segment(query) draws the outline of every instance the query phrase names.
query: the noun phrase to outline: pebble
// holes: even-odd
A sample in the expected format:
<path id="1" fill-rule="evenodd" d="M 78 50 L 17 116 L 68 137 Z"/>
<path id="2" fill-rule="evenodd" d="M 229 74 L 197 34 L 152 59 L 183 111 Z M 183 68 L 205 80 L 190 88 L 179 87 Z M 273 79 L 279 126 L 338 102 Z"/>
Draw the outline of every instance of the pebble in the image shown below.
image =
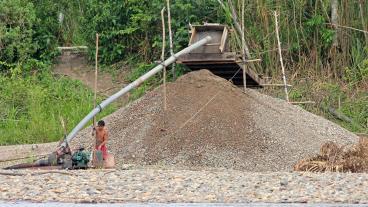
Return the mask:
<path id="1" fill-rule="evenodd" d="M 69 171 L 73 175 L 61 175 L 57 173 L 16 177 L 0 175 L 0 200 L 8 201 L 19 200 L 27 200 L 37 202 L 43 201 L 87 203 L 93 203 L 150 202 L 157 203 L 168 202 L 198 202 L 202 203 L 219 202 L 262 202 L 271 203 L 275 202 L 286 203 L 294 202 L 299 203 L 368 203 L 368 174 L 315 173 L 283 172 L 266 173 L 260 172 L 248 172 L 233 170 L 208 169 L 204 170 L 168 169 L 155 169 L 147 167 L 136 169 L 109 171 L 108 175 L 105 170 L 93 170 Z M 16 173 L 29 173 L 29 171 L 20 170 Z"/>

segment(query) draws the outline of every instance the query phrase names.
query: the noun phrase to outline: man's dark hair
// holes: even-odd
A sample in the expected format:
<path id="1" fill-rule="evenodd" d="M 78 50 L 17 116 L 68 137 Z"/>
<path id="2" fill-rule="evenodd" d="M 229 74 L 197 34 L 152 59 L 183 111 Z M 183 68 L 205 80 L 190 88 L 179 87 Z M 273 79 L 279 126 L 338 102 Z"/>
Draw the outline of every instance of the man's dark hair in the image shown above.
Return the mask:
<path id="1" fill-rule="evenodd" d="M 105 126 L 105 122 L 103 120 L 99 120 L 101 121 L 98 121 L 98 126 L 102 126 L 101 127 Z"/>

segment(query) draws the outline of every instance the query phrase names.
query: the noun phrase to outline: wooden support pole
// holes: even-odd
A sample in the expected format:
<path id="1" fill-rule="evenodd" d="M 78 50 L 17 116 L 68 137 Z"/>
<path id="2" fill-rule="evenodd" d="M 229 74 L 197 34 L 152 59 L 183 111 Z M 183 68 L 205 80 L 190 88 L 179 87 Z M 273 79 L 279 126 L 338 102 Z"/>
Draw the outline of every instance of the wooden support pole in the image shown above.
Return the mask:
<path id="1" fill-rule="evenodd" d="M 281 44 L 279 35 L 278 16 L 277 11 L 274 11 L 275 23 L 276 34 L 278 45 L 278 49 L 280 61 L 281 66 L 282 70 L 283 79 L 284 85 L 285 97 L 287 102 L 289 102 L 289 98 L 288 93 L 287 83 L 285 71 L 282 55 L 281 48 Z"/>
<path id="2" fill-rule="evenodd" d="M 242 48 L 243 58 L 242 56 L 243 64 L 243 80 L 244 92 L 245 92 L 247 87 L 246 84 L 246 73 L 245 69 L 246 67 L 245 60 L 246 62 L 245 45 L 245 35 L 244 37 L 245 29 L 244 21 L 245 5 L 245 0 L 242 0 L 242 12 L 241 17 L 242 37 L 241 36 L 242 42 Z"/>
<path id="3" fill-rule="evenodd" d="M 276 86 L 285 87 L 285 86 L 285 84 L 262 84 L 262 86 Z M 288 87 L 292 87 L 292 85 L 288 84 L 286 86 Z"/>
<path id="4" fill-rule="evenodd" d="M 233 20 L 235 28 L 240 35 L 241 37 L 245 37 L 244 33 L 241 27 L 241 26 L 238 21 L 238 17 L 236 13 L 236 10 L 232 2 L 232 0 L 228 0 L 229 10 L 230 8 L 231 13 L 231 17 Z M 243 40 L 245 44 L 244 47 L 244 53 L 246 54 L 247 58 L 251 58 L 250 51 L 249 53 L 249 48 L 245 41 L 246 40 L 242 38 L 242 42 Z M 219 1 L 221 5 L 224 5 L 222 1 L 223 0 L 218 0 L 218 3 Z M 223 8 L 226 10 L 226 7 Z"/>
<path id="5" fill-rule="evenodd" d="M 163 70 L 163 129 L 162 127 L 161 131 L 166 131 L 167 113 L 167 97 L 166 78 L 166 68 L 164 65 Z M 166 39 L 166 35 L 165 18 L 164 14 L 165 10 L 165 7 L 163 7 L 161 11 L 162 27 L 162 48 L 161 57 L 161 61 L 162 63 L 165 59 L 165 55 Z"/>
<path id="6" fill-rule="evenodd" d="M 229 11 L 232 13 L 230 14 L 232 21 L 233 19 L 233 24 L 236 31 L 235 35 L 237 38 L 237 33 L 240 37 L 242 44 L 244 44 L 244 49 L 243 51 L 246 56 L 247 59 L 251 59 L 251 56 L 249 48 L 245 40 L 245 26 L 243 29 L 240 22 L 239 22 L 237 13 L 236 9 L 233 4 L 232 0 L 227 0 L 228 6 L 228 7 L 225 5 L 223 0 L 217 0 L 218 2 L 225 11 L 225 12 Z M 255 65 L 251 64 L 247 65 L 252 69 L 255 70 Z"/>
<path id="7" fill-rule="evenodd" d="M 97 96 L 97 86 L 98 70 L 98 55 L 99 39 L 99 35 L 100 34 L 96 33 L 96 44 L 95 61 L 95 72 L 94 89 L 94 104 L 93 102 L 94 108 L 96 108 Z M 94 115 L 93 121 L 93 125 L 95 128 L 96 122 L 96 118 Z"/>
<path id="8" fill-rule="evenodd" d="M 62 127 L 64 131 L 63 130 L 64 134 L 64 137 L 68 136 L 67 135 L 67 131 L 66 126 L 64 120 L 62 116 L 58 117 L 60 118 L 60 120 Z"/>
<path id="9" fill-rule="evenodd" d="M 165 42 L 166 36 L 165 21 L 164 17 L 165 7 L 161 10 L 162 26 L 162 46 L 161 61 L 163 62 L 165 59 Z M 166 119 L 167 101 L 166 81 L 166 67 L 164 67 L 163 70 L 163 86 L 164 104 L 163 102 L 164 108 L 164 120 Z"/>
<path id="10" fill-rule="evenodd" d="M 243 62 L 247 63 L 258 62 L 262 61 L 262 59 L 250 59 L 252 60 L 248 60 L 242 61 L 244 60 L 240 61 L 235 61 L 238 63 L 243 63 Z"/>
<path id="11" fill-rule="evenodd" d="M 333 0 L 329 1 L 331 2 L 331 23 L 334 24 L 338 24 L 338 4 L 339 6 L 338 0 Z M 334 29 L 336 33 L 334 36 L 333 43 L 333 47 L 335 47 L 335 49 L 338 45 L 338 31 L 336 26 L 334 26 Z"/>
<path id="12" fill-rule="evenodd" d="M 170 54 L 171 56 L 174 55 L 173 46 L 173 38 L 171 26 L 171 21 L 170 4 L 170 0 L 166 0 L 167 4 L 167 8 L 168 24 L 169 33 L 170 49 Z M 175 63 L 172 64 L 172 69 L 173 79 L 175 80 L 176 78 Z"/>
<path id="13" fill-rule="evenodd" d="M 89 48 L 86 46 L 75 46 L 71 47 L 57 47 L 57 49 L 62 51 L 63 50 L 86 50 Z"/>
<path id="14" fill-rule="evenodd" d="M 288 103 L 295 104 L 317 104 L 313 101 L 302 101 L 298 102 L 290 102 Z"/>
<path id="15" fill-rule="evenodd" d="M 363 30 L 367 31 L 368 29 L 366 24 L 365 21 L 364 16 L 365 18 L 364 14 L 365 15 L 364 13 L 363 4 L 367 4 L 362 1 L 364 0 L 360 0 L 359 2 L 360 16 Z M 364 33 L 366 42 L 367 46 L 368 44 L 368 33 Z"/>
<path id="16" fill-rule="evenodd" d="M 359 29 L 353 27 L 341 25 L 330 23 L 326 23 L 324 24 L 331 25 L 336 27 L 345 28 L 343 29 L 348 29 L 360 32 L 367 34 L 368 34 L 368 31 Z"/>

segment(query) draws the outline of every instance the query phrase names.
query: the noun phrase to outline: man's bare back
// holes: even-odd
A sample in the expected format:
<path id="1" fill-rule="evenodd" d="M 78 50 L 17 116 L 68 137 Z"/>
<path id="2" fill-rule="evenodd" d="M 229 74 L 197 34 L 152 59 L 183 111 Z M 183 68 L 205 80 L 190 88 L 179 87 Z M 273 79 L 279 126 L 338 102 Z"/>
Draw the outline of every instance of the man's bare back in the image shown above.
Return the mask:
<path id="1" fill-rule="evenodd" d="M 97 127 L 96 130 L 96 147 L 99 147 L 101 145 L 106 144 L 106 142 L 108 138 L 108 132 L 106 127 Z"/>
<path id="2" fill-rule="evenodd" d="M 107 149 L 106 145 L 108 140 L 108 131 L 106 127 L 105 126 L 105 122 L 101 120 L 98 123 L 97 127 L 95 128 L 96 132 L 95 139 L 96 137 L 96 142 L 95 149 L 97 150 L 101 150 L 103 154 L 104 159 L 106 158 L 107 154 Z"/>

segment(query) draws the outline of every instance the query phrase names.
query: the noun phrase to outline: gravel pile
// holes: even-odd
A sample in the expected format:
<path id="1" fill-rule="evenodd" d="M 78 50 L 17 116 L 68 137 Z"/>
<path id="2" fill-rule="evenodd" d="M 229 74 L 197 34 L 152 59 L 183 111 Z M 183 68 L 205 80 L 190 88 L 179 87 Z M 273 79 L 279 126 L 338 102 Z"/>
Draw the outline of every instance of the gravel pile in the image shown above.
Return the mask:
<path id="1" fill-rule="evenodd" d="M 318 153 L 320 146 L 327 141 L 331 141 L 341 144 L 351 144 L 357 141 L 358 137 L 335 124 L 325 119 L 310 113 L 297 106 L 289 104 L 282 100 L 267 96 L 250 89 L 244 92 L 227 81 L 205 70 L 188 73 L 176 81 L 167 85 L 167 110 L 164 114 L 163 105 L 163 91 L 161 86 L 140 99 L 104 118 L 110 131 L 109 150 L 114 154 L 118 167 L 124 163 L 189 166 L 190 167 L 204 167 L 229 168 L 250 171 L 279 171 L 292 170 L 293 165 L 299 160 Z M 87 146 L 92 144 L 91 128 L 86 128 L 72 141 L 71 146 L 83 145 Z"/>

